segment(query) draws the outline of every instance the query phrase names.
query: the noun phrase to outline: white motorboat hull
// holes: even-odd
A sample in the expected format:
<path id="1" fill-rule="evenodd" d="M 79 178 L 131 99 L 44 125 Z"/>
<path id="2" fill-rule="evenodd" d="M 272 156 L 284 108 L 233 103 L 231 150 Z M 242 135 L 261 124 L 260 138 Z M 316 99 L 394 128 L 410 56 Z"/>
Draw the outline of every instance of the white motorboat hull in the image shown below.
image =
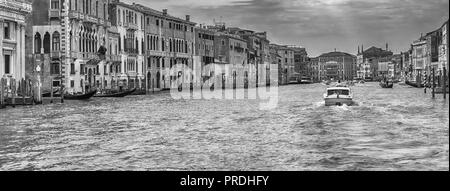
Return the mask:
<path id="1" fill-rule="evenodd" d="M 353 102 L 352 98 L 325 98 L 325 106 L 340 106 L 345 105 L 349 106 L 353 105 L 354 102 Z"/>

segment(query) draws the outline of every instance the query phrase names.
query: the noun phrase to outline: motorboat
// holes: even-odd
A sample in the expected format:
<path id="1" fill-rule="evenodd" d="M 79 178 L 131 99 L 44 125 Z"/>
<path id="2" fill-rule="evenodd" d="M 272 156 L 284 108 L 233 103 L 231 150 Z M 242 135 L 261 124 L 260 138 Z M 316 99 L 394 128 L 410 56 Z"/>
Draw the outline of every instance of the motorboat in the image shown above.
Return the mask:
<path id="1" fill-rule="evenodd" d="M 393 88 L 394 84 L 392 81 L 381 81 L 380 84 L 381 87 L 384 88 Z"/>
<path id="2" fill-rule="evenodd" d="M 340 106 L 345 105 L 349 106 L 353 105 L 353 96 L 352 92 L 350 88 L 344 85 L 338 85 L 334 87 L 327 88 L 327 92 L 324 95 L 325 105 L 328 106 Z"/>

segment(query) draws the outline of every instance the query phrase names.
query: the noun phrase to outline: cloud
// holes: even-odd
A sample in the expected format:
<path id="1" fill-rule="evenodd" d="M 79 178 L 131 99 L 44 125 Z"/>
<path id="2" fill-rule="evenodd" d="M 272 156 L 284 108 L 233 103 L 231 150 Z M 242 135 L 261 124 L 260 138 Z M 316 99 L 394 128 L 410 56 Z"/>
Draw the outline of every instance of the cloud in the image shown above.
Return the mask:
<path id="1" fill-rule="evenodd" d="M 190 14 L 196 23 L 212 24 L 213 19 L 225 21 L 228 25 L 269 32 L 269 39 L 275 43 L 290 44 L 296 44 L 306 47 L 311 55 L 319 55 L 324 52 L 331 51 L 335 48 L 355 54 L 358 45 L 363 44 L 368 47 L 373 45 L 383 47 L 387 41 L 394 51 L 403 51 L 407 49 L 410 43 L 421 34 L 437 29 L 448 18 L 449 6 L 449 0 L 322 0 L 197 0 L 183 0 L 153 1 L 149 3 L 145 0 L 134 0 L 138 3 L 157 9 L 169 8 L 169 14 L 183 18 L 185 14 Z"/>

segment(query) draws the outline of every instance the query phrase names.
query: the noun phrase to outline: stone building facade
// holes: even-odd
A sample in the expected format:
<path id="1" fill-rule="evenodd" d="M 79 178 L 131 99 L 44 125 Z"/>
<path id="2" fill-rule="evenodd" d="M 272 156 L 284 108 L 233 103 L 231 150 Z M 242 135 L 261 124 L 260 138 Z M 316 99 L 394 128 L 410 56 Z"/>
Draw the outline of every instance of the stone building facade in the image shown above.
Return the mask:
<path id="1" fill-rule="evenodd" d="M 353 80 L 354 76 L 354 67 L 356 64 L 356 60 L 357 60 L 356 56 L 352 55 L 348 53 L 340 52 L 334 51 L 336 52 L 325 53 L 318 57 L 319 69 L 319 80 Z"/>
<path id="2" fill-rule="evenodd" d="M 9 79 L 14 78 L 18 80 L 26 78 L 26 66 L 25 53 L 26 41 L 25 37 L 26 23 L 26 19 L 32 11 L 32 7 L 30 3 L 24 1 L 14 0 L 1 0 L 0 3 L 0 69 L 0 78 L 4 78 Z"/>
<path id="3" fill-rule="evenodd" d="M 35 73 L 34 69 L 37 65 L 44 69 L 41 72 L 44 88 L 45 89 L 62 86 L 70 93 L 79 93 L 89 91 L 92 87 L 107 88 L 111 87 L 111 79 L 106 77 L 108 72 L 109 64 L 106 59 L 98 57 L 98 50 L 102 47 L 106 49 L 109 45 L 108 29 L 110 26 L 108 9 L 109 5 L 109 0 L 45 0 L 45 1 L 33 0 L 33 17 L 29 20 L 31 27 L 27 36 L 31 46 L 27 47 L 27 57 L 32 67 L 29 67 L 27 73 Z"/>

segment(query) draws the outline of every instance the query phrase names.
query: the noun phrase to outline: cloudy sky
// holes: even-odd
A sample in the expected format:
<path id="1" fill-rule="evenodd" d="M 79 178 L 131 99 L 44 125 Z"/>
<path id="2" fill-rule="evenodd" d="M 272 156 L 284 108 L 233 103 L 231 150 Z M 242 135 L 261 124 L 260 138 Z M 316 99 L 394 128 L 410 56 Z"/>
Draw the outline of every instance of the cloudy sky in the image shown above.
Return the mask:
<path id="1" fill-rule="evenodd" d="M 294 45 L 299 45 L 307 48 L 308 52 L 311 56 L 317 56 L 323 53 L 336 50 L 356 54 L 359 45 L 364 44 L 365 48 L 376 46 L 384 48 L 387 42 L 392 51 L 397 52 L 407 50 L 411 42 L 422 34 L 439 28 L 449 17 L 449 0 L 121 0 L 128 3 L 135 2 L 158 10 L 169 9 L 169 14 L 183 18 L 187 14 L 191 15 L 191 20 L 200 24 L 212 24 L 213 20 L 226 22 L 228 26 L 234 26 L 259 31 L 268 31 L 270 40 L 274 43 Z"/>

